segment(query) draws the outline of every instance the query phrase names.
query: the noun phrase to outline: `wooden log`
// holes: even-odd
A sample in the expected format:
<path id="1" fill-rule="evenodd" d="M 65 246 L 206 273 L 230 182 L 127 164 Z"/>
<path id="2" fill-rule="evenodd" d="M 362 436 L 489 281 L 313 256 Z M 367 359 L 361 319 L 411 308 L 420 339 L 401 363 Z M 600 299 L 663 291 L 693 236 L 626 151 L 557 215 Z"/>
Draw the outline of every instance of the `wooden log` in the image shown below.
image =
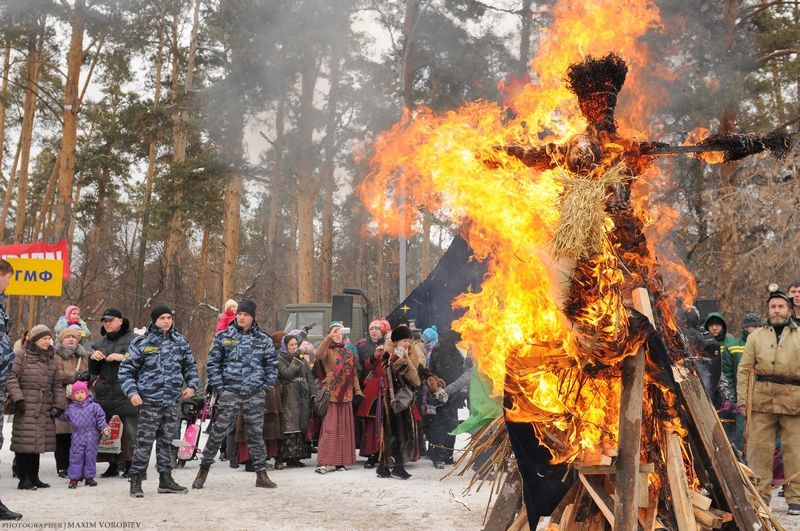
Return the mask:
<path id="1" fill-rule="evenodd" d="M 710 508 L 712 501 L 711 499 L 707 497 L 702 495 L 695 491 L 690 491 L 689 496 L 693 506 L 697 507 L 704 510 L 708 510 Z"/>
<path id="2" fill-rule="evenodd" d="M 631 509 L 637 506 L 637 500 L 639 492 L 639 476 L 642 416 L 644 385 L 645 347 L 641 346 L 636 354 L 625 359 L 621 366 L 621 379 L 622 387 L 619 423 L 619 451 L 617 459 L 616 487 L 617 501 L 614 517 L 615 522 L 614 531 L 637 531 L 638 511 Z M 635 288 L 632 293 L 633 302 L 636 309 L 653 321 L 649 295 L 645 288 Z"/>
<path id="3" fill-rule="evenodd" d="M 667 478 L 672 500 L 674 514 L 679 531 L 694 531 L 697 526 L 693 511 L 693 507 L 689 495 L 689 490 L 682 455 L 680 439 L 675 432 L 666 433 L 666 460 Z"/>
<path id="4" fill-rule="evenodd" d="M 748 495 L 748 490 L 743 481 L 744 476 L 741 472 L 736 457 L 713 407 L 706 395 L 699 378 L 683 367 L 675 367 L 674 371 L 679 377 L 678 385 L 691 420 L 701 440 L 704 449 L 719 481 L 719 487 L 739 529 L 761 529 L 763 525 Z"/>
<path id="5" fill-rule="evenodd" d="M 722 519 L 713 513 L 701 509 L 697 507 L 693 507 L 694 515 L 697 523 L 695 527 L 699 524 L 712 529 L 720 529 L 724 523 Z"/>
<path id="6" fill-rule="evenodd" d="M 508 474 L 501 488 L 494 505 L 487 519 L 485 531 L 506 531 L 514 522 L 522 504 L 522 479 L 518 470 L 514 466 L 514 470 Z"/>
<path id="7" fill-rule="evenodd" d="M 743 445 L 742 450 L 742 454 L 745 458 L 747 455 L 747 449 L 750 430 L 750 420 L 752 416 L 752 396 L 754 391 L 755 377 L 755 372 L 753 368 L 748 371 L 748 393 L 745 406 L 746 408 L 745 425 Z"/>
<path id="8" fill-rule="evenodd" d="M 617 469 L 615 465 L 579 465 L 575 467 L 578 472 L 585 475 L 614 475 L 617 473 Z M 641 463 L 639 466 L 639 473 L 647 474 L 655 472 L 655 465 L 652 463 Z"/>

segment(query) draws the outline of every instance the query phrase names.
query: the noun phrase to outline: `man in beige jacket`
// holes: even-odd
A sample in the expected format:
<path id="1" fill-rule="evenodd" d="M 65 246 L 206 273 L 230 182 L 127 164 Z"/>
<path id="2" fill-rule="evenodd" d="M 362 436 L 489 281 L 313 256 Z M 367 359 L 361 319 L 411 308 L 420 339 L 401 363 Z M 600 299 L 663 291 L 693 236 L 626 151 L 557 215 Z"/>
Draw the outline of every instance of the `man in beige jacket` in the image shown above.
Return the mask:
<path id="1" fill-rule="evenodd" d="M 784 462 L 785 477 L 790 479 L 800 472 L 800 328 L 791 318 L 793 307 L 792 298 L 782 291 L 772 291 L 768 299 L 768 323 L 748 336 L 737 372 L 737 398 L 740 409 L 744 414 L 749 400 L 750 411 L 747 451 L 748 462 L 757 477 L 759 493 L 769 502 L 772 480 L 772 464 L 776 438 L 780 433 Z M 786 485 L 785 493 L 790 515 L 800 515 L 800 477 Z M 751 369 L 756 373 L 752 396 L 748 396 L 749 373 Z"/>

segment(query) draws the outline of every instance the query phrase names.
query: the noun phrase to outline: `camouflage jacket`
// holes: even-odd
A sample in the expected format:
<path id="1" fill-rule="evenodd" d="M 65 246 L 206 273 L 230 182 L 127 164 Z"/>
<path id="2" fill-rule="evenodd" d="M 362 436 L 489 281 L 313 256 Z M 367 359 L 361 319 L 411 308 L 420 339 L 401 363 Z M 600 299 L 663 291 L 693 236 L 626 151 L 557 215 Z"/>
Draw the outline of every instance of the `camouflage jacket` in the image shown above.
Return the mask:
<path id="1" fill-rule="evenodd" d="M 261 330 L 255 321 L 249 331 L 245 331 L 234 321 L 228 328 L 220 332 L 214 337 L 213 344 L 208 356 L 207 371 L 209 385 L 218 390 L 232 391 L 242 396 L 246 396 L 261 390 L 269 390 L 275 386 L 278 374 L 277 363 L 277 355 L 271 338 Z"/>
<path id="2" fill-rule="evenodd" d="M 118 375 L 123 391 L 129 398 L 138 394 L 146 405 L 167 405 L 177 403 L 184 385 L 196 390 L 199 386 L 199 378 L 191 347 L 185 337 L 173 329 L 165 334 L 152 324 L 145 334 L 134 339 L 130 344 L 127 357 L 120 365 Z"/>
<path id="3" fill-rule="evenodd" d="M 8 336 L 8 322 L 9 320 L 5 312 L 4 308 L 0 303 L 0 384 L 4 384 L 8 378 L 15 356 L 12 346 Z"/>

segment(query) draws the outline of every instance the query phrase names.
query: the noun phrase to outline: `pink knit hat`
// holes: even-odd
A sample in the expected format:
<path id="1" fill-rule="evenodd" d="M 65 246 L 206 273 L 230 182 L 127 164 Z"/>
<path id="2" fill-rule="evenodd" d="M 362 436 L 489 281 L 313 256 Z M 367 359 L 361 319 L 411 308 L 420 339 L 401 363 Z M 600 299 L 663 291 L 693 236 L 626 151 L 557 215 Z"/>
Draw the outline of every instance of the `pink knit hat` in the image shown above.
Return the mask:
<path id="1" fill-rule="evenodd" d="M 69 305 L 71 306 L 68 306 L 64 314 L 67 320 L 69 321 L 71 312 L 75 310 L 79 310 L 80 309 L 78 306 L 74 305 Z"/>
<path id="2" fill-rule="evenodd" d="M 83 381 L 76 381 L 76 382 L 72 384 L 72 386 L 71 390 L 73 394 L 78 391 L 84 391 L 88 393 L 88 386 L 87 382 Z"/>

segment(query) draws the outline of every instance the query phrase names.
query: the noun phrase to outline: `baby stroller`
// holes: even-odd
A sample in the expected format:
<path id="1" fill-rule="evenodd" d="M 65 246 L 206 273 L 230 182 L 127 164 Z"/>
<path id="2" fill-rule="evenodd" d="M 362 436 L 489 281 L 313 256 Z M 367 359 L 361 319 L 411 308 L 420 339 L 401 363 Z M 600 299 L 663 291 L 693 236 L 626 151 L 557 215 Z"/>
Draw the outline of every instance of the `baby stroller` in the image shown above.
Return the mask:
<path id="1" fill-rule="evenodd" d="M 198 453 L 202 453 L 199 444 L 203 423 L 212 418 L 213 409 L 217 393 L 207 392 L 204 397 L 195 396 L 181 403 L 181 421 L 179 426 L 183 427 L 183 422 L 186 422 L 182 437 L 171 442 L 177 448 L 175 468 L 183 468 L 188 460 L 196 459 Z"/>

